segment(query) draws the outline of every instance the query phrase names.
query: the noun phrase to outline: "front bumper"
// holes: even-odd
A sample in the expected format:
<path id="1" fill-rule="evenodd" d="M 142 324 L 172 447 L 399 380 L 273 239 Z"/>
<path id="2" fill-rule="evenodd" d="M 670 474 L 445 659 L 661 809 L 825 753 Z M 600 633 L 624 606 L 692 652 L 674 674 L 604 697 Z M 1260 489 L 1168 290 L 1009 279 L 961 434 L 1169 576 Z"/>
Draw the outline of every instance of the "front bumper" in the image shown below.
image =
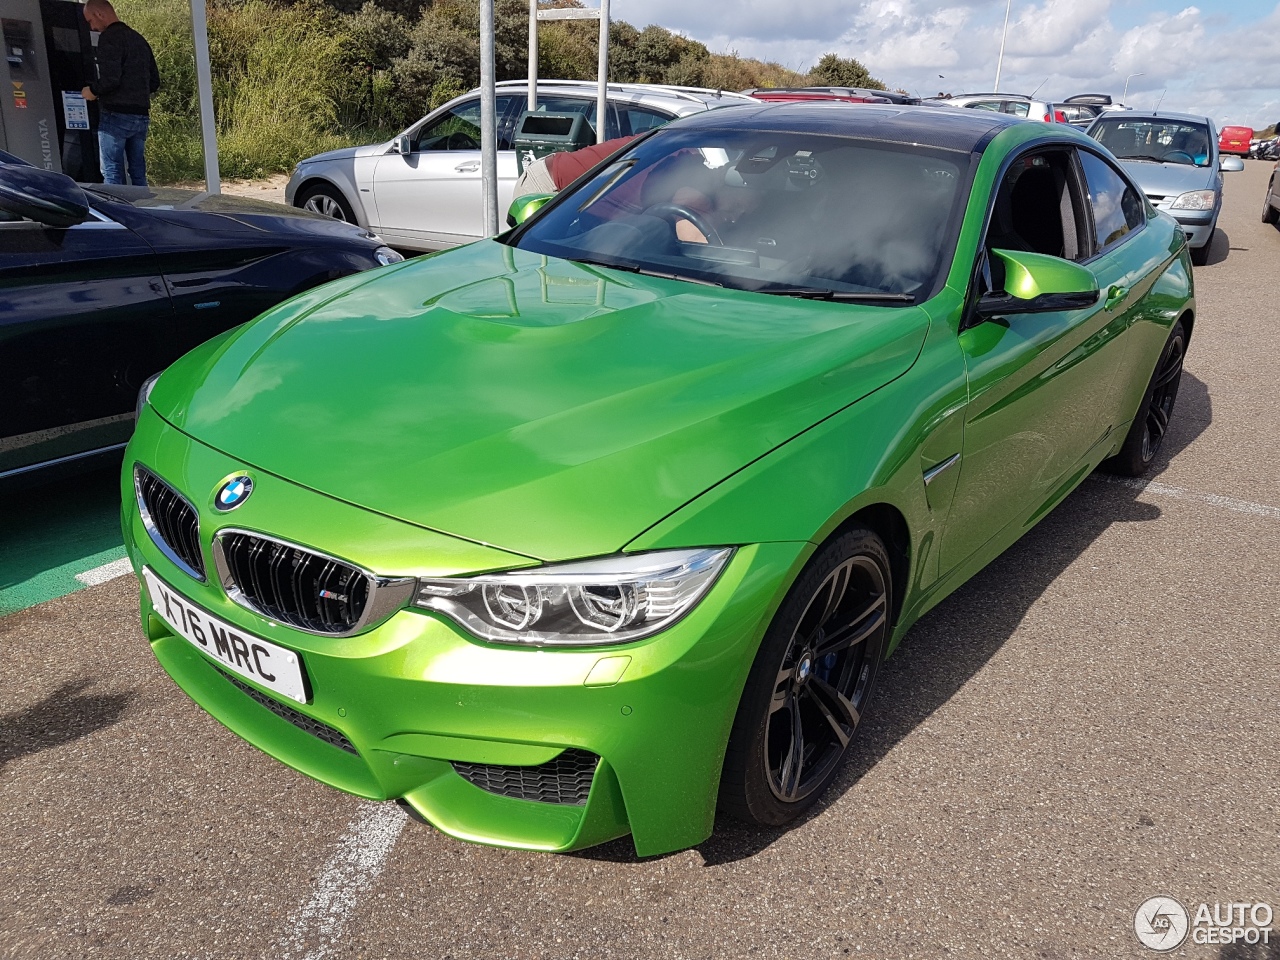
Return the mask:
<path id="1" fill-rule="evenodd" d="M 1210 242 L 1216 223 L 1218 210 L 1199 212 L 1169 211 L 1179 224 L 1187 237 L 1188 247 L 1195 249 L 1201 248 Z"/>
<path id="2" fill-rule="evenodd" d="M 214 575 L 202 584 L 179 569 L 150 541 L 135 504 L 131 470 L 139 461 L 186 495 L 197 509 L 207 570 L 211 538 L 220 525 L 254 529 L 345 558 L 387 576 L 437 576 L 497 569 L 530 561 L 372 513 L 265 474 L 190 439 L 147 408 L 126 454 L 122 486 L 125 541 L 136 570 L 145 564 L 192 603 L 244 630 L 299 653 L 312 691 L 305 705 L 286 701 L 244 680 L 232 681 L 209 657 L 169 629 L 141 590 L 143 628 L 161 665 L 196 702 L 236 733 L 288 765 L 339 789 L 373 799 L 402 799 L 445 833 L 467 840 L 528 849 L 571 851 L 631 832 L 638 854 L 651 855 L 695 845 L 711 833 L 720 771 L 731 722 L 760 637 L 787 585 L 810 549 L 806 542 L 757 544 L 741 548 L 703 601 L 677 625 L 648 640 L 614 647 L 562 650 L 521 649 L 480 642 L 435 614 L 405 608 L 365 633 L 345 638 L 312 635 L 268 620 L 229 601 Z M 529 768 L 548 763 L 567 749 L 586 750 L 600 758 L 585 804 L 546 803 L 490 792 L 462 777 L 456 763 Z M 212 493 L 231 473 L 253 474 L 254 495 L 230 515 L 212 509 Z M 335 745 L 322 729 L 336 731 L 352 749 Z"/>

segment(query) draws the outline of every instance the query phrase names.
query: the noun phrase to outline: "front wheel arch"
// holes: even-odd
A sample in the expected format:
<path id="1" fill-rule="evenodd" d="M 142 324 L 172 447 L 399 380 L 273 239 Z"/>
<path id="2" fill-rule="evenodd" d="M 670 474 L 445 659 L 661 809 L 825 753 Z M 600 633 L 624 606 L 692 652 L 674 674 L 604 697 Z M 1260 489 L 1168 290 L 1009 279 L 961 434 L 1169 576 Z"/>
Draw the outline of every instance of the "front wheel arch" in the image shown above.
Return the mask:
<path id="1" fill-rule="evenodd" d="M 295 193 L 293 206 L 301 209 L 309 195 L 318 189 L 323 189 L 340 197 L 351 215 L 351 223 L 368 228 L 361 206 L 353 202 L 347 190 L 341 185 L 325 177 L 313 176 L 300 183 Z"/>

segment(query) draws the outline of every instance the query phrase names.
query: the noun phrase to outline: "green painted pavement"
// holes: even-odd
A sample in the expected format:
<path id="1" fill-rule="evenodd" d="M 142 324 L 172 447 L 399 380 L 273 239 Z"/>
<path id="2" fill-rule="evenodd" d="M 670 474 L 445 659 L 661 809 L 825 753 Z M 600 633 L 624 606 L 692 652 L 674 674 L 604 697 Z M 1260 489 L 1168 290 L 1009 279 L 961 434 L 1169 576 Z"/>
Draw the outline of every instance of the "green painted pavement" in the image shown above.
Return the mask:
<path id="1" fill-rule="evenodd" d="M 0 617 L 86 587 L 75 576 L 125 556 L 120 529 L 119 474 L 117 466 L 65 479 L 8 490 L 0 501 Z"/>

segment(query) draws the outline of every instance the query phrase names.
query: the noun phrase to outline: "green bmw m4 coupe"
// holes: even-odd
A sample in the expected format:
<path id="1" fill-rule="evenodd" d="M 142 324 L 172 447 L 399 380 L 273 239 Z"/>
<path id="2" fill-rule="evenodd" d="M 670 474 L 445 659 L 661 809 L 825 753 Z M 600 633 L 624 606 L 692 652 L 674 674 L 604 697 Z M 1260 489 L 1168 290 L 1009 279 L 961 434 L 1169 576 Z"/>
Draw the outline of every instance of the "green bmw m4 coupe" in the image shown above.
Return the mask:
<path id="1" fill-rule="evenodd" d="M 816 804 L 855 746 L 881 663 L 917 619 L 1026 532 L 1097 467 L 1137 476 L 1153 461 L 1169 423 L 1195 315 L 1190 264 L 1182 229 L 1151 207 L 1105 148 L 1069 127 L 970 111 L 818 103 L 734 106 L 673 123 L 633 142 L 556 197 L 517 201 L 519 225 L 503 236 L 315 288 L 194 350 L 144 388 L 122 476 L 126 543 L 141 583 L 141 620 L 156 657 L 181 688 L 221 723 L 285 764 L 353 795 L 400 802 L 447 834 L 493 845 L 566 852 L 630 834 L 640 856 L 686 848 L 709 837 L 717 812 L 766 828 L 786 824 Z"/>

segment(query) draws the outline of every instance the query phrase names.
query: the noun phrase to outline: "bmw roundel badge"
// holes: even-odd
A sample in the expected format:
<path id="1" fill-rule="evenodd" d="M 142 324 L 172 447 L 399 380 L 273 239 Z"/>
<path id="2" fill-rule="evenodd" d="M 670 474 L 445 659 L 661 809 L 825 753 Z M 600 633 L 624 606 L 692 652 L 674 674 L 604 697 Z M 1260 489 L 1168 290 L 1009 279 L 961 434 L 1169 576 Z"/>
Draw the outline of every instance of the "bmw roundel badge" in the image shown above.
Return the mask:
<path id="1" fill-rule="evenodd" d="M 231 478 L 224 482 L 215 495 L 214 502 L 216 509 L 223 511 L 229 511 L 243 504 L 250 495 L 253 489 L 253 481 L 248 475 L 240 475 Z"/>

